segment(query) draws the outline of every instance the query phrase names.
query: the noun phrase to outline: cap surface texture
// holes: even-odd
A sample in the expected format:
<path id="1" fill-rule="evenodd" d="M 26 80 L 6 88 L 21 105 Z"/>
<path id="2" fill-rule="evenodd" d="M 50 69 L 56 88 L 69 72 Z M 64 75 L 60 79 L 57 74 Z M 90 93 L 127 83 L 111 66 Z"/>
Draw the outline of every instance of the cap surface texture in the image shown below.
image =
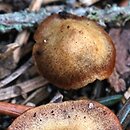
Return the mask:
<path id="1" fill-rule="evenodd" d="M 73 15 L 69 14 L 65 17 L 63 17 L 58 14 L 54 14 L 45 19 L 39 26 L 36 32 L 34 37 L 36 42 L 33 49 L 33 56 L 39 71 L 45 78 L 55 85 L 62 88 L 67 89 L 77 89 L 82 87 L 92 82 L 97 79 L 101 80 L 109 77 L 113 70 L 115 63 L 115 49 L 112 41 L 108 34 L 98 25 L 94 22 L 89 20 L 86 18 Z"/>

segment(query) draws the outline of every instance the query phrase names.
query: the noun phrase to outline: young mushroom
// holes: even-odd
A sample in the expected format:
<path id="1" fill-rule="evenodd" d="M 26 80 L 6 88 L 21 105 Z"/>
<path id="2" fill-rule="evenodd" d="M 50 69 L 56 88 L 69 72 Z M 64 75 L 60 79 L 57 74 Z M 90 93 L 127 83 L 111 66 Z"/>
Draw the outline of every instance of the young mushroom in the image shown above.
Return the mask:
<path id="1" fill-rule="evenodd" d="M 102 80 L 109 77 L 113 70 L 115 62 L 115 49 L 112 41 L 108 34 L 98 25 L 93 21 L 89 20 L 85 17 L 81 17 L 66 13 L 60 13 L 58 14 L 54 14 L 46 18 L 39 26 L 36 32 L 34 37 L 37 43 L 34 45 L 33 54 L 35 61 L 40 73 L 47 79 L 52 83 L 58 87 L 65 89 L 77 89 L 82 87 L 96 80 L 97 79 Z"/>
<path id="2" fill-rule="evenodd" d="M 110 110 L 106 107 L 102 105 L 97 102 L 89 100 L 81 100 L 77 101 L 68 101 L 60 103 L 53 103 L 33 108 L 24 113 L 14 120 L 14 122 L 9 126 L 8 130 L 122 130 L 121 126 L 115 114 Z"/>

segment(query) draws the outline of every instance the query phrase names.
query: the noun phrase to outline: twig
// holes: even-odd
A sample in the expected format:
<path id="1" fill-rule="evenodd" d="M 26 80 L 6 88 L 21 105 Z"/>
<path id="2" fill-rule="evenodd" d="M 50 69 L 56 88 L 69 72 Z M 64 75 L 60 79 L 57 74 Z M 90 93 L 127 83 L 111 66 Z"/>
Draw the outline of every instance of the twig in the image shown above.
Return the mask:
<path id="1" fill-rule="evenodd" d="M 58 103 L 63 101 L 63 96 L 58 90 L 55 95 L 51 100 L 50 103 Z"/>
<path id="2" fill-rule="evenodd" d="M 13 51 L 19 47 L 19 44 L 17 43 L 11 43 L 6 46 L 7 48 L 5 52 L 4 53 L 0 53 L 0 60 L 2 60 L 6 58 L 13 53 Z"/>
<path id="3" fill-rule="evenodd" d="M 74 10 L 74 14 L 83 15 L 87 16 L 87 18 L 94 20 L 98 22 L 99 22 L 100 25 L 105 26 L 106 23 L 113 27 L 114 25 L 114 27 L 118 27 L 124 25 L 126 21 L 128 21 L 130 18 L 130 6 L 124 7 L 120 7 L 116 5 L 114 5 L 108 8 L 102 9 L 101 9 L 94 7 L 94 6 L 86 8 L 81 8 Z M 72 11 L 73 13 L 73 10 L 72 9 L 68 10 L 71 12 Z"/>
<path id="4" fill-rule="evenodd" d="M 0 2 L 0 11 L 4 11 L 2 12 L 6 13 L 9 12 L 7 13 L 12 12 L 12 5 L 8 4 L 4 2 Z"/>
<path id="5" fill-rule="evenodd" d="M 89 6 L 101 0 L 78 0 L 83 4 Z"/>
<path id="6" fill-rule="evenodd" d="M 125 104 L 119 112 L 117 116 L 118 116 L 119 119 L 121 124 L 122 124 L 123 129 L 125 129 L 130 122 L 130 97 Z"/>
<path id="7" fill-rule="evenodd" d="M 21 55 L 21 46 L 24 44 L 26 44 L 29 37 L 29 34 L 27 30 L 23 30 L 25 31 L 20 32 L 17 37 L 16 36 L 15 42 L 18 43 L 19 47 L 18 48 L 14 50 L 13 55 L 14 62 L 17 64 L 19 62 Z"/>
<path id="8" fill-rule="evenodd" d="M 42 86 L 46 85 L 48 82 L 48 81 L 41 77 L 37 77 L 35 78 L 34 78 L 30 80 L 20 83 L 10 86 L 6 88 L 0 89 L 0 100 L 4 100 L 12 98 L 19 96 L 23 94 L 25 94 L 41 87 Z"/>
<path id="9" fill-rule="evenodd" d="M 19 62 L 21 55 L 21 46 L 24 44 L 26 44 L 30 35 L 30 33 L 26 30 L 25 30 L 20 33 L 18 35 L 15 41 L 15 42 L 19 43 L 19 45 L 20 47 L 16 49 L 13 53 L 14 62 L 17 63 Z M 43 1 L 44 0 L 33 0 L 31 4 L 30 5 L 28 10 L 31 11 L 38 11 L 40 8 Z"/>
<path id="10" fill-rule="evenodd" d="M 4 32 L 8 31 L 12 29 L 15 29 L 19 31 L 23 30 L 25 28 L 31 28 L 35 26 L 37 24 L 42 20 L 48 16 L 52 13 L 57 13 L 62 10 L 63 11 L 67 11 L 67 12 L 79 15 L 87 16 L 90 19 L 98 21 L 101 25 L 104 25 L 106 23 L 110 25 L 111 26 L 120 26 L 124 25 L 125 22 L 130 19 L 130 6 L 125 7 L 121 7 L 114 5 L 112 7 L 104 9 L 100 9 L 93 6 L 91 7 L 82 8 L 74 9 L 69 8 L 65 9 L 64 10 L 64 6 L 60 6 L 58 7 L 59 9 L 51 7 L 52 9 L 51 11 L 50 9 L 48 13 L 47 8 L 49 7 L 43 8 L 42 8 L 37 12 L 30 12 L 26 10 L 24 11 L 12 13 L 4 14 L 5 15 L 0 15 L 0 32 Z"/>
<path id="11" fill-rule="evenodd" d="M 11 82 L 15 79 L 17 78 L 30 67 L 34 64 L 32 64 L 32 59 L 29 59 L 26 63 L 19 68 L 14 72 L 6 78 L 0 81 L 0 88 L 6 85 Z"/>
<path id="12" fill-rule="evenodd" d="M 23 105 L 13 104 L 4 102 L 0 102 L 0 114 L 7 115 L 11 116 L 16 117 L 20 116 L 22 113 L 34 107 L 31 107 Z"/>
<path id="13" fill-rule="evenodd" d="M 40 11 L 36 12 L 31 12 L 26 10 L 24 11 L 17 12 L 5 14 L 1 14 L 0 17 L 0 32 L 3 32 L 4 33 L 12 29 L 17 29 L 15 30 L 21 31 L 25 28 L 33 27 L 34 25 L 38 23 L 39 19 L 40 20 L 46 16 L 46 12 L 45 9 L 41 9 Z"/>
<path id="14" fill-rule="evenodd" d="M 126 99 L 130 98 L 130 86 L 128 89 L 124 94 L 125 99 Z"/>
<path id="15" fill-rule="evenodd" d="M 11 103 L 1 102 L 0 103 L 0 114 L 7 115 L 14 117 L 18 117 L 19 116 L 23 113 L 30 109 L 35 108 L 31 106 L 21 105 Z M 61 93 L 57 92 L 53 99 L 48 103 L 55 103 L 62 102 L 63 96 Z M 41 91 L 41 88 L 40 89 Z"/>
<path id="16" fill-rule="evenodd" d="M 49 92 L 47 92 L 45 87 L 42 87 L 38 89 L 28 96 L 22 103 L 24 105 L 28 103 L 30 101 L 37 97 L 37 101 L 36 99 L 37 103 L 36 101 L 35 105 L 39 103 L 41 101 L 42 101 L 49 96 Z M 38 95 L 41 95 L 42 93 L 42 97 Z M 33 101 L 33 103 L 34 103 L 34 102 Z"/>

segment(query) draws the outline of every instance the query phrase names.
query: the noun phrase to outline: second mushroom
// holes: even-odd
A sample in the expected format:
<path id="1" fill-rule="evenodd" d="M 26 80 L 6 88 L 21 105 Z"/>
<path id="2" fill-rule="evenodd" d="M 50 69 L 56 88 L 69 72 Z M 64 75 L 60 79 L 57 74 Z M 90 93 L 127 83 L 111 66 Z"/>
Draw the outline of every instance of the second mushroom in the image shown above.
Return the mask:
<path id="1" fill-rule="evenodd" d="M 115 63 L 115 49 L 112 41 L 109 35 L 98 25 L 93 21 L 89 20 L 85 17 L 81 17 L 66 13 L 61 13 L 57 14 L 54 14 L 45 19 L 39 26 L 36 32 L 34 37 L 36 41 L 36 43 L 33 50 L 33 54 L 35 61 L 40 73 L 48 80 L 52 83 L 58 87 L 65 89 L 77 89 L 83 87 L 97 79 L 102 80 L 109 77 L 113 70 Z"/>

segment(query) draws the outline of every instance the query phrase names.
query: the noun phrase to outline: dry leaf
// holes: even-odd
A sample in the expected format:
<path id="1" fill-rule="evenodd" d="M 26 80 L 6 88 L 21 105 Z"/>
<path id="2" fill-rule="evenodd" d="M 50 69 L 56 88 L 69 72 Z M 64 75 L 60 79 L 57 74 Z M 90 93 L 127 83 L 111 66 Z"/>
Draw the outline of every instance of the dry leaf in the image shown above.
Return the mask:
<path id="1" fill-rule="evenodd" d="M 110 33 L 109 33 L 112 38 L 114 43 L 115 43 L 116 53 L 116 62 L 115 69 L 112 75 L 110 76 L 109 81 L 112 87 L 114 87 L 115 91 L 117 92 L 124 91 L 126 88 L 126 81 L 125 83 L 126 74 L 129 75 L 130 75 L 130 53 L 129 55 L 130 47 L 130 28 L 127 27 L 127 30 L 126 28 L 120 29 L 112 29 L 111 28 Z"/>

